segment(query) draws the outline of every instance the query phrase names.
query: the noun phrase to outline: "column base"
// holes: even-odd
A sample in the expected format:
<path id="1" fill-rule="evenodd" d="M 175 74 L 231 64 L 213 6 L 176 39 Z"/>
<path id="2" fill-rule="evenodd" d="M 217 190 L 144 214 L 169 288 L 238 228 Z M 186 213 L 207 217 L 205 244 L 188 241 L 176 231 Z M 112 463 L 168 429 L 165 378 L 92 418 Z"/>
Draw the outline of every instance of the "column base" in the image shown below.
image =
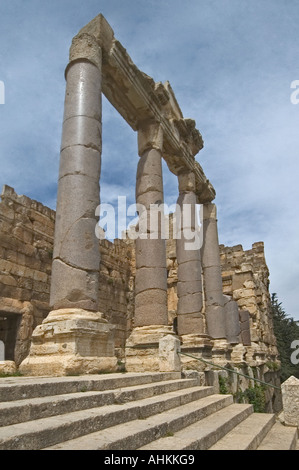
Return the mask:
<path id="1" fill-rule="evenodd" d="M 151 326 L 138 327 L 134 328 L 126 343 L 125 355 L 126 357 L 126 370 L 129 372 L 143 372 L 148 371 L 155 372 L 170 371 L 170 367 L 166 363 L 164 354 L 160 355 L 159 343 L 161 339 L 168 335 L 170 335 L 176 338 L 175 334 L 171 326 L 157 325 L 149 325 Z M 177 362 L 173 362 L 173 368 L 177 370 L 180 369 Z"/>
<path id="2" fill-rule="evenodd" d="M 79 309 L 62 309 L 52 311 L 44 321 L 34 330 L 29 355 L 21 364 L 19 368 L 21 374 L 39 376 L 43 375 L 54 376 L 86 374 L 117 371 L 117 359 L 114 354 L 114 337 L 113 326 L 104 319 L 102 314 Z"/>
<path id="3" fill-rule="evenodd" d="M 213 339 L 212 358 L 212 362 L 213 362 L 218 365 L 224 366 L 229 362 L 231 361 L 231 354 L 233 349 L 231 345 L 227 342 L 227 340 L 223 338 L 224 339 Z"/>
<path id="4" fill-rule="evenodd" d="M 183 370 L 192 370 L 203 371 L 209 366 L 202 361 L 196 359 L 189 356 L 192 356 L 205 359 L 209 361 L 211 360 L 213 343 L 212 339 L 207 335 L 188 334 L 180 336 L 182 342 L 181 347 L 181 353 L 191 354 L 188 356 L 181 355 L 181 358 Z"/>
<path id="5" fill-rule="evenodd" d="M 240 343 L 238 344 L 233 346 L 233 349 L 231 353 L 231 362 L 235 364 L 243 363 L 246 362 L 247 348 L 247 347 Z"/>

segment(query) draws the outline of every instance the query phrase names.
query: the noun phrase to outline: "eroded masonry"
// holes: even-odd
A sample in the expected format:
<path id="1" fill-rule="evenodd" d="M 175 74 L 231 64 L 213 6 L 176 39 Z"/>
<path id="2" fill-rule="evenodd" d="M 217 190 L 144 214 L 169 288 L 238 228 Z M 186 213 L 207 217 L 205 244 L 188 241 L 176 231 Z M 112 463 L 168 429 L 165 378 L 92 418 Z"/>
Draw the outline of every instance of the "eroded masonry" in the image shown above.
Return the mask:
<path id="1" fill-rule="evenodd" d="M 128 371 L 209 370 L 208 366 L 188 356 L 179 355 L 177 350 L 221 364 L 228 364 L 273 381 L 279 380 L 275 371 L 279 366 L 271 318 L 268 273 L 262 243 L 255 243 L 251 250 L 243 251 L 242 246 L 229 248 L 219 244 L 214 189 L 194 156 L 203 148 L 202 138 L 193 120 L 184 118 L 169 83 L 156 83 L 136 67 L 102 15 L 98 15 L 74 37 L 70 50 L 70 59 L 65 71 L 66 91 L 56 213 L 37 202 L 16 194 L 12 188 L 5 186 L 1 195 L 0 214 L 0 358 L 7 367 L 18 367 L 24 375 L 56 375 L 118 370 L 124 366 Z M 136 171 L 136 203 L 144 206 L 149 215 L 150 205 L 163 202 L 162 158 L 166 161 L 169 169 L 178 179 L 178 206 L 203 204 L 202 234 L 203 240 L 201 248 L 186 250 L 184 237 L 164 239 L 159 226 L 158 237 L 117 240 L 113 243 L 96 237 L 96 209 L 100 202 L 101 145 L 101 100 L 102 92 L 137 134 L 139 161 Z M 189 228 L 194 229 L 192 219 Z"/>

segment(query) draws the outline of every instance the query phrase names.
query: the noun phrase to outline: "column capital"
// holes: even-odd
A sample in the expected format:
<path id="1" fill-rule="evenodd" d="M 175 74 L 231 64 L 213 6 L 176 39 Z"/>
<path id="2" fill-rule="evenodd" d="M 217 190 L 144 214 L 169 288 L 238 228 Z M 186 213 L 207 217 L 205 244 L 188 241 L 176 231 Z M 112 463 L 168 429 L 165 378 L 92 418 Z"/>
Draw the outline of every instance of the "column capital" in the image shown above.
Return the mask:
<path id="1" fill-rule="evenodd" d="M 138 150 L 139 156 L 142 156 L 146 150 L 154 149 L 162 151 L 163 145 L 163 130 L 161 124 L 157 122 L 153 121 L 145 121 L 140 124 L 138 130 Z"/>
<path id="2" fill-rule="evenodd" d="M 92 63 L 100 70 L 102 65 L 102 53 L 101 49 L 98 44 L 95 37 L 86 33 L 82 33 L 77 35 L 73 38 L 69 53 L 69 63 L 66 68 L 65 77 L 69 68 L 72 63 L 82 60 L 88 61 Z"/>
<path id="3" fill-rule="evenodd" d="M 187 170 L 180 171 L 178 174 L 179 192 L 188 192 L 190 191 L 195 192 L 196 190 L 196 181 L 194 172 L 191 170 L 185 169 Z"/>
<path id="4" fill-rule="evenodd" d="M 216 204 L 212 203 L 206 203 L 204 204 L 203 205 L 203 220 L 212 219 L 218 220 L 217 219 L 217 209 Z"/>

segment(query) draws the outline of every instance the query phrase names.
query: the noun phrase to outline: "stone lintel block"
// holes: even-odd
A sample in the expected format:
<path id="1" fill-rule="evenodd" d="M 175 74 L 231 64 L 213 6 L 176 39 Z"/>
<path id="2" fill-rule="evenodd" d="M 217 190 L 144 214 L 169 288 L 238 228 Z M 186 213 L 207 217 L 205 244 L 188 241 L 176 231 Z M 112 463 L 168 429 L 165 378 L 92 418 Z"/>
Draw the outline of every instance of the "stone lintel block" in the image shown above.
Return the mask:
<path id="1" fill-rule="evenodd" d="M 138 134 L 138 154 L 142 157 L 146 151 L 151 152 L 153 148 L 153 150 L 157 150 L 161 152 L 163 147 L 163 132 L 162 127 L 160 124 L 153 121 L 147 121 L 139 125 Z"/>
<path id="2" fill-rule="evenodd" d="M 136 295 L 141 292 L 150 289 L 158 289 L 167 290 L 167 274 L 165 268 L 151 267 L 145 267 L 136 269 L 135 284 L 135 293 Z"/>
<path id="3" fill-rule="evenodd" d="M 99 69 L 92 63 L 84 61 L 73 63 L 68 67 L 67 78 L 67 84 L 64 109 L 64 121 L 72 117 L 80 115 L 89 117 L 101 121 L 102 110 L 101 103 L 101 74 Z"/>
<path id="4" fill-rule="evenodd" d="M 101 141 L 102 133 L 101 123 L 99 120 L 85 116 L 80 115 L 72 117 L 65 120 L 63 124 L 62 138 L 61 151 L 68 147 L 72 147 L 78 145 L 84 146 L 88 148 L 92 148 L 100 152 L 102 147 L 102 139 Z"/>
<path id="5" fill-rule="evenodd" d="M 98 279 L 99 273 L 98 271 L 90 272 L 72 267 L 62 262 L 61 260 L 55 259 L 52 266 L 52 278 L 50 300 L 50 304 L 54 310 L 66 308 L 80 308 L 93 311 L 98 311 Z"/>

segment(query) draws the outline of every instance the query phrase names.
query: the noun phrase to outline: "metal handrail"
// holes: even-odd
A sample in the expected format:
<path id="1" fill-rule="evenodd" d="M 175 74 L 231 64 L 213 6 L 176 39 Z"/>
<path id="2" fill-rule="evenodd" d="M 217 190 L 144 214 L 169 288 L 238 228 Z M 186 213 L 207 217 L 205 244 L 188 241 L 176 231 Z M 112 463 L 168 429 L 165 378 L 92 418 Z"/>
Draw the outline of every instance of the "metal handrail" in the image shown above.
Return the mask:
<path id="1" fill-rule="evenodd" d="M 276 389 L 281 390 L 281 388 L 269 383 L 265 382 L 261 380 L 242 373 L 238 372 L 233 369 L 232 369 L 225 367 L 219 365 L 194 356 L 186 353 L 178 352 L 178 354 L 187 356 L 203 362 L 210 365 L 217 367 L 221 369 L 247 378 L 254 381 L 261 383 L 265 385 Z"/>

